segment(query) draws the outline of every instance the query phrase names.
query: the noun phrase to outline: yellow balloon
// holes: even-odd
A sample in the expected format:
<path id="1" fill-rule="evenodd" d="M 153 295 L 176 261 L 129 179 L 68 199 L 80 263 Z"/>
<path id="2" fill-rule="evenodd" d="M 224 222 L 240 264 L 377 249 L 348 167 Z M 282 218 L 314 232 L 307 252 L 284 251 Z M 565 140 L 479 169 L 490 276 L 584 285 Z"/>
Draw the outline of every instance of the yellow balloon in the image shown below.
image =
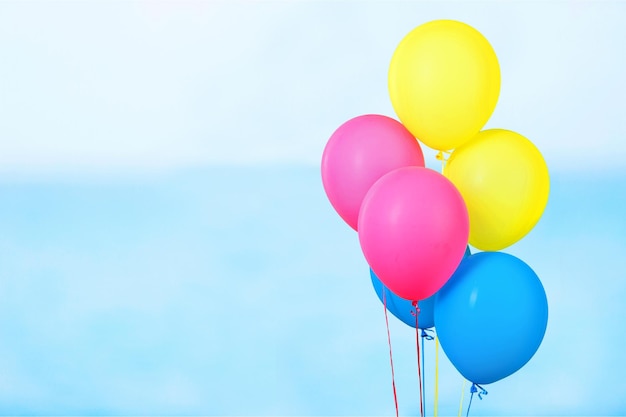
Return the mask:
<path id="1" fill-rule="evenodd" d="M 542 215 L 548 200 L 550 184 L 548 169 L 545 160 L 533 143 L 518 133 L 500 129 L 482 131 L 467 143 L 453 151 L 444 169 L 444 174 L 457 187 L 464 199 L 469 213 L 470 227 L 469 243 L 480 250 L 495 251 L 505 248 L 520 240 L 534 227 Z"/>
<path id="2" fill-rule="evenodd" d="M 465 143 L 481 130 L 495 109 L 500 89 L 500 68 L 493 48 L 482 34 L 467 24 L 450 20 L 436 20 L 417 27 L 402 40 L 393 54 L 388 75 L 388 86 L 392 105 L 400 120 L 410 132 L 426 145 L 437 150 L 451 150 Z"/>

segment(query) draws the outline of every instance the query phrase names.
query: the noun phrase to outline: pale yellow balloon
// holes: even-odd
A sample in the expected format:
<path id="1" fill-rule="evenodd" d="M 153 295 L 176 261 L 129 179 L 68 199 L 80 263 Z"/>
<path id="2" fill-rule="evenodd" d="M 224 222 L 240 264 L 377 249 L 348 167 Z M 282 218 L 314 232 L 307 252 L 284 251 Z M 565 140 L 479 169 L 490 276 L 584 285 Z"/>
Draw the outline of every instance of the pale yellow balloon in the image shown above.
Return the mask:
<path id="1" fill-rule="evenodd" d="M 453 151 L 444 169 L 444 174 L 457 187 L 464 199 L 468 210 L 470 223 L 469 243 L 478 249 L 488 251 L 495 251 L 503 249 L 520 240 L 534 227 L 544 212 L 548 199 L 550 184 L 548 168 L 542 155 L 535 145 L 522 135 L 508 130 L 495 129 L 482 131 L 467 143 Z"/>
<path id="2" fill-rule="evenodd" d="M 388 75 L 388 86 L 392 105 L 398 117 L 408 130 L 427 146 L 440 150 L 451 150 L 465 143 L 479 132 L 491 116 L 496 106 L 500 90 L 500 68 L 493 48 L 482 34 L 467 24 L 450 20 L 436 20 L 417 27 L 402 40 L 393 54 Z"/>

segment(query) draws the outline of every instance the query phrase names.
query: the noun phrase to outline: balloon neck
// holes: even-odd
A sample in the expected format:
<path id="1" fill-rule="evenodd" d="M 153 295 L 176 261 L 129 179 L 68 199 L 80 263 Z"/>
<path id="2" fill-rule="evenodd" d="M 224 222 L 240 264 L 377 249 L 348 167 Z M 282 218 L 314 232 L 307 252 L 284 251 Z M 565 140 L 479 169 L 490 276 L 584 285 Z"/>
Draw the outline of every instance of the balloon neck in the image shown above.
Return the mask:
<path id="1" fill-rule="evenodd" d="M 413 302 L 412 300 L 412 305 L 415 309 L 415 311 L 418 315 L 420 312 L 420 310 L 418 305 L 418 301 L 414 300 Z"/>
<path id="2" fill-rule="evenodd" d="M 432 329 L 422 329 L 421 333 L 421 337 L 429 341 L 434 339 L 433 333 Z"/>
<path id="3" fill-rule="evenodd" d="M 487 391 L 482 387 L 476 383 L 472 383 L 470 390 L 471 396 L 470 394 L 470 399 L 466 415 L 466 417 L 469 417 L 469 413 L 471 408 L 473 396 L 477 393 L 478 397 L 481 401 L 483 395 L 487 395 Z"/>
<path id="4" fill-rule="evenodd" d="M 472 383 L 472 385 L 470 389 L 470 393 L 472 394 L 477 393 L 478 397 L 478 398 L 482 400 L 482 396 L 485 395 L 489 394 L 488 393 L 483 387 L 478 384 L 474 383 Z"/>

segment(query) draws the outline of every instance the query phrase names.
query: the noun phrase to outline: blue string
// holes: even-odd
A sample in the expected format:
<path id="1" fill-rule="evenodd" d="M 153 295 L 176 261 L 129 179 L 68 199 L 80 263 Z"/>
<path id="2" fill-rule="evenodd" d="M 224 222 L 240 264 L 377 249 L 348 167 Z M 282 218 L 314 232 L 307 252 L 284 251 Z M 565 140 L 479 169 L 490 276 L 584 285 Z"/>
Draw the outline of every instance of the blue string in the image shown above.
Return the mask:
<path id="1" fill-rule="evenodd" d="M 471 391 L 471 394 L 468 407 L 466 414 L 466 417 L 470 416 L 469 415 L 469 413 L 471 406 L 474 393 L 474 391 Z"/>
<path id="2" fill-rule="evenodd" d="M 421 335 L 422 341 L 421 339 L 422 345 L 422 390 L 423 398 L 426 398 L 425 393 L 425 364 L 424 366 L 425 358 L 424 360 L 425 355 L 424 340 L 434 340 L 434 336 L 433 336 L 427 332 L 432 332 L 432 329 L 422 329 Z M 424 402 L 424 412 L 426 416 L 426 402 Z"/>
<path id="3" fill-rule="evenodd" d="M 482 396 L 488 394 L 488 393 L 483 387 L 478 384 L 474 383 L 473 382 L 470 391 L 471 395 L 466 415 L 466 417 L 470 416 L 469 415 L 473 397 L 476 392 L 480 400 L 482 400 Z"/>

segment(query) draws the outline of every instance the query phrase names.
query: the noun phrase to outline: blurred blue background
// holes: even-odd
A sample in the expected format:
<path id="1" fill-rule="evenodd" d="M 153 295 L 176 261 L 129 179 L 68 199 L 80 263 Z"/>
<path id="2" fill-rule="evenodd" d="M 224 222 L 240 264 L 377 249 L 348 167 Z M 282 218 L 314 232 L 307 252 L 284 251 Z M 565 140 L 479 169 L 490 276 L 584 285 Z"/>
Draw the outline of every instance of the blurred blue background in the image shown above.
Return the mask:
<path id="1" fill-rule="evenodd" d="M 0 414 L 14 415 L 390 415 L 394 413 L 384 315 L 355 234 L 332 209 L 321 186 L 319 164 L 323 147 L 334 130 L 347 119 L 367 112 L 394 116 L 386 91 L 386 69 L 396 44 L 415 26 L 437 18 L 459 19 L 479 29 L 494 46 L 502 69 L 502 93 L 489 125 L 517 131 L 532 140 L 544 154 L 551 172 L 551 198 L 541 221 L 523 240 L 505 250 L 527 262 L 541 278 L 548 296 L 550 315 L 545 340 L 534 358 L 515 375 L 488 386 L 489 395 L 472 405 L 472 415 L 625 415 L 626 280 L 622 265 L 626 249 L 626 178 L 624 50 L 626 3 L 620 2 L 172 2 L 0 2 L 0 381 Z M 390 321 L 400 412 L 406 416 L 420 413 L 413 329 L 394 319 Z M 463 381 L 440 350 L 439 415 L 457 415 Z M 434 346 L 426 342 L 426 406 L 432 413 Z M 424 148 L 428 165 L 439 170 L 434 151 Z"/>

